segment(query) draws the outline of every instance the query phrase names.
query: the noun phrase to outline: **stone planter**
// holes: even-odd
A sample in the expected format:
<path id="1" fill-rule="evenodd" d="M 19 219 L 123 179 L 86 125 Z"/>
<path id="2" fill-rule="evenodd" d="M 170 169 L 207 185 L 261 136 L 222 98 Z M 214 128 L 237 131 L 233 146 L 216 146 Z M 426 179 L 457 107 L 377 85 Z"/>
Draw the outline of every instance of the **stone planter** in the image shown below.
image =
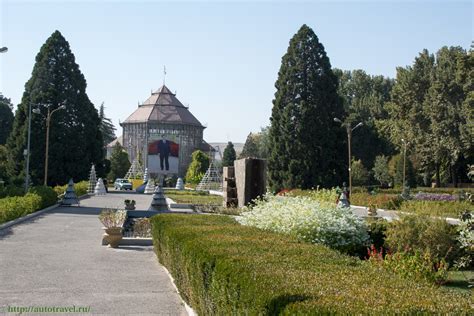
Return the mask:
<path id="1" fill-rule="evenodd" d="M 135 204 L 125 204 L 125 210 L 135 210 Z"/>
<path id="2" fill-rule="evenodd" d="M 122 227 L 113 227 L 109 228 L 105 228 L 104 240 L 108 243 L 111 248 L 117 248 L 121 241 L 123 237 L 122 234 Z"/>

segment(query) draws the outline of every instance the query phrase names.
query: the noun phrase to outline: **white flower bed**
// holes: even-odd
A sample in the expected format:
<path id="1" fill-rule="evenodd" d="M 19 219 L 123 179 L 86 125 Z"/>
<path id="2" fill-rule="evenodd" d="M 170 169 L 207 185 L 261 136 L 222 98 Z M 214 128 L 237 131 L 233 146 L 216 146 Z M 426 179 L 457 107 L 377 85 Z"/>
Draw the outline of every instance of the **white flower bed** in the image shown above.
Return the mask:
<path id="1" fill-rule="evenodd" d="M 267 195 L 264 200 L 258 201 L 252 209 L 245 212 L 238 220 L 243 225 L 253 226 L 262 229 L 282 233 L 294 235 L 301 240 L 308 241 L 314 243 L 320 243 L 342 251 L 350 251 L 366 244 L 369 238 L 366 227 L 365 222 L 354 214 L 348 209 L 335 208 L 336 206 L 323 205 L 307 197 L 295 197 L 273 196 Z"/>

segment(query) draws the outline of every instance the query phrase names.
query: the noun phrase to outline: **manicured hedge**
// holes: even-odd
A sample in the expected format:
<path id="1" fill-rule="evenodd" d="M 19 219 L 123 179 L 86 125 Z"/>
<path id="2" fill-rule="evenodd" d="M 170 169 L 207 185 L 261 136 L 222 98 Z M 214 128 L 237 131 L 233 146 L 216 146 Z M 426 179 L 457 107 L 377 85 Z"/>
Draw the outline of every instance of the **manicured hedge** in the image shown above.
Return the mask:
<path id="1" fill-rule="evenodd" d="M 21 196 L 7 197 L 0 200 L 0 224 L 27 215 L 36 211 L 47 207 L 53 205 L 57 202 L 57 196 L 55 192 L 52 188 L 45 186 L 38 186 L 30 189 L 28 194 Z"/>
<path id="2" fill-rule="evenodd" d="M 231 218 L 224 216 L 206 215 L 162 214 L 152 217 L 152 230 L 155 247 L 160 262 L 169 269 L 184 299 L 201 315 L 274 315 L 359 314 L 415 314 L 419 313 L 468 314 L 472 309 L 469 296 L 443 290 L 423 281 L 417 282 L 406 279 L 356 258 L 343 255 L 324 246 L 301 243 L 290 237 L 239 225 Z"/>
<path id="3" fill-rule="evenodd" d="M 38 210 L 41 209 L 42 202 L 42 198 L 38 195 L 33 193 L 29 193 L 24 196 L 19 197 L 17 196 L 0 199 L 0 224 L 7 222 L 26 215 Z"/>

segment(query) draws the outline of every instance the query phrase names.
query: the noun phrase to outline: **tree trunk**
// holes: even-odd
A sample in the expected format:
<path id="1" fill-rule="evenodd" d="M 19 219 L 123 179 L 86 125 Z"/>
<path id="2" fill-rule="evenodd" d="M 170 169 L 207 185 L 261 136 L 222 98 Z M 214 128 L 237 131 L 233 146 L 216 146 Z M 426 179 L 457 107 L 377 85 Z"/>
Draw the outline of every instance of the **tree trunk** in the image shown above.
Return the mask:
<path id="1" fill-rule="evenodd" d="M 440 164 L 436 164 L 436 187 L 440 187 L 441 186 L 440 175 Z"/>

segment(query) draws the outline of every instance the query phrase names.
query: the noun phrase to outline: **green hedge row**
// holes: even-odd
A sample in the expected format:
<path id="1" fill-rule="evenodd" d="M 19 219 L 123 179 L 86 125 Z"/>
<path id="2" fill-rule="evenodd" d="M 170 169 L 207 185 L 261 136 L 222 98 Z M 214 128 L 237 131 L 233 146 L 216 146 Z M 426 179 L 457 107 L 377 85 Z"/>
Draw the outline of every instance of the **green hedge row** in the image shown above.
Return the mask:
<path id="1" fill-rule="evenodd" d="M 443 290 L 423 281 L 407 280 L 356 258 L 347 256 L 323 246 L 301 243 L 290 237 L 239 225 L 231 218 L 225 216 L 207 215 L 160 214 L 152 218 L 153 236 L 156 253 L 161 263 L 169 269 L 183 298 L 201 315 L 275 315 L 356 314 L 393 314 L 397 313 L 415 314 L 419 313 L 468 314 L 472 307 L 469 296 Z"/>
<path id="2" fill-rule="evenodd" d="M 57 203 L 57 196 L 55 192 L 52 188 L 44 186 L 39 186 L 37 187 L 33 187 L 26 195 L 22 196 L 7 197 L 0 200 L 0 224 L 10 221 L 29 214 Z"/>

